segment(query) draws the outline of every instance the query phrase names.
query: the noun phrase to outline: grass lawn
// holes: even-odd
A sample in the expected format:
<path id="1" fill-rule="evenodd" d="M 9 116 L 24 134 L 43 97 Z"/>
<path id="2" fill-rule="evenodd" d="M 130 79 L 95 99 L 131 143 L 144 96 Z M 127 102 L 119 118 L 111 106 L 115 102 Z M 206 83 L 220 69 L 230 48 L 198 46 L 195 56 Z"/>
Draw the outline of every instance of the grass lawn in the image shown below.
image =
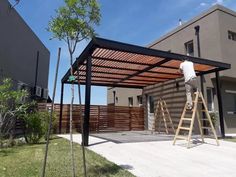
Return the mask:
<path id="1" fill-rule="evenodd" d="M 236 142 L 236 138 L 226 138 L 225 140 L 227 141 Z"/>
<path id="2" fill-rule="evenodd" d="M 42 162 L 44 154 L 45 144 L 41 143 L 36 145 L 26 145 L 18 146 L 11 148 L 0 150 L 0 177 L 37 177 L 41 175 Z M 49 147 L 48 162 L 46 172 L 46 177 L 66 177 L 71 176 L 71 162 L 70 160 L 69 141 L 65 140 L 61 138 L 52 139 Z M 88 176 L 93 177 L 134 177 L 131 173 L 108 161 L 104 158 L 89 150 L 86 150 L 87 166 Z M 83 176 L 82 163 L 82 155 L 80 145 L 74 143 L 75 150 L 75 154 L 76 168 L 77 176 Z"/>

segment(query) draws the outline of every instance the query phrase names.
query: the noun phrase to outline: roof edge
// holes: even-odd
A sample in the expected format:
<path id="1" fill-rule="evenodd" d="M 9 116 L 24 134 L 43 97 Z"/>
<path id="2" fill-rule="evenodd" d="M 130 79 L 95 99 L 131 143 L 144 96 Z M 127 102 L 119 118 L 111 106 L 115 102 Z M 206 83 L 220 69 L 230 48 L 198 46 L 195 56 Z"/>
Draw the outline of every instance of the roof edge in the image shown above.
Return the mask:
<path id="1" fill-rule="evenodd" d="M 154 41 L 147 45 L 148 48 L 150 48 L 174 34 L 180 31 L 186 27 L 192 24 L 205 17 L 218 10 L 223 12 L 227 13 L 236 17 L 236 12 L 230 9 L 218 4 L 216 4 L 207 10 L 196 16 L 190 20 L 186 22 L 180 26 L 176 27 L 176 28 L 165 34 L 158 39 Z"/>

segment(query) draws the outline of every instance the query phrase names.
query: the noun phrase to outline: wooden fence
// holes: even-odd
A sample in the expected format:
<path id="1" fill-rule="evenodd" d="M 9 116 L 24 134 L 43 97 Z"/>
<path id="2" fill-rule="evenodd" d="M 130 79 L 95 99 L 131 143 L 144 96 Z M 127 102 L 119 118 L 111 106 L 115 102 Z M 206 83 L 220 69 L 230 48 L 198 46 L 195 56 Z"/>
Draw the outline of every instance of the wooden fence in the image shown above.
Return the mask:
<path id="1" fill-rule="evenodd" d="M 113 106 L 91 105 L 90 108 L 90 132 L 98 132 L 119 131 L 142 130 L 144 130 L 144 111 L 143 107 L 135 107 Z M 69 115 L 70 105 L 68 104 L 64 104 L 63 106 L 62 121 L 62 133 L 68 133 L 69 131 Z M 79 105 L 74 105 L 73 108 L 73 130 L 77 132 L 81 132 L 81 121 L 79 113 L 80 109 Z M 60 107 L 59 103 L 54 105 L 54 110 L 57 117 L 58 123 L 58 128 L 59 126 L 59 121 Z M 40 111 L 47 110 L 50 108 L 50 104 L 44 104 L 40 103 L 38 107 Z M 84 113 L 84 104 L 82 107 L 82 113 Z"/>

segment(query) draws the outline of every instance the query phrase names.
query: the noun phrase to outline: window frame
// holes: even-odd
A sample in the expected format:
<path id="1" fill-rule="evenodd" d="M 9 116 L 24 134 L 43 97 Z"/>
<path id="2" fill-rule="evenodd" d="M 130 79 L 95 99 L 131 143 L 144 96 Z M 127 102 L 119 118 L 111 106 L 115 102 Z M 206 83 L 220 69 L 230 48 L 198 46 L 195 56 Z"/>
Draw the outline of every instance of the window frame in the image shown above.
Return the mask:
<path id="1" fill-rule="evenodd" d="M 194 56 L 194 42 L 195 41 L 191 40 L 189 41 L 184 44 L 185 48 L 185 54 L 189 56 Z M 189 48 L 190 50 L 189 45 L 192 44 L 192 53 L 189 53 Z"/>
<path id="2" fill-rule="evenodd" d="M 155 108 L 154 109 L 155 105 L 154 102 L 154 97 L 151 95 L 149 95 L 148 98 L 148 107 L 149 109 L 148 110 L 149 114 L 154 114 Z M 151 100 L 152 100 L 152 104 L 151 105 Z M 153 106 L 153 108 L 150 107 Z M 151 110 L 152 110 L 152 111 L 151 112 Z M 152 98 L 152 99 L 151 99 L 151 98 Z"/>
<path id="3" fill-rule="evenodd" d="M 236 32 L 235 32 L 228 30 L 228 39 L 234 41 L 236 41 Z"/>
<path id="4" fill-rule="evenodd" d="M 213 93 L 213 88 L 209 87 L 206 88 L 207 98 L 207 108 L 209 112 L 214 112 L 215 109 L 214 104 L 214 93 L 213 95 L 214 91 Z M 208 95 L 209 97 L 208 92 L 208 90 L 210 90 L 211 103 L 209 105 L 209 100 L 208 97 L 209 99 Z M 211 109 L 209 109 L 209 106 L 210 105 L 211 105 Z"/>
<path id="5" fill-rule="evenodd" d="M 234 96 L 234 103 L 235 101 L 234 106 L 235 106 L 234 110 L 229 110 L 231 109 L 227 110 L 226 109 L 227 114 L 234 115 L 236 114 L 236 90 L 225 90 L 226 95 L 227 94 L 230 94 Z"/>
<path id="6" fill-rule="evenodd" d="M 133 97 L 128 97 L 128 105 L 129 107 L 133 107 L 134 106 Z"/>
<path id="7" fill-rule="evenodd" d="M 140 106 L 144 105 L 143 104 L 143 100 L 142 95 L 138 95 L 137 98 L 137 104 Z"/>

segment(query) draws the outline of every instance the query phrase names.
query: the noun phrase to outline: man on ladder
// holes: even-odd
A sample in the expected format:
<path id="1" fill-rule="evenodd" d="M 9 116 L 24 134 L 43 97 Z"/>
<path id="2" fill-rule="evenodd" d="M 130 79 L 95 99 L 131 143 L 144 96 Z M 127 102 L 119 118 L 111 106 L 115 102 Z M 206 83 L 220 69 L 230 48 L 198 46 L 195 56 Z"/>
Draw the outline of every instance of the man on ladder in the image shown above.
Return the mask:
<path id="1" fill-rule="evenodd" d="M 184 60 L 180 65 L 180 72 L 183 73 L 185 80 L 186 95 L 187 99 L 187 109 L 190 109 L 190 111 L 193 107 L 192 96 L 192 92 L 198 91 L 197 90 L 197 81 L 196 74 L 194 68 L 193 62 L 186 60 Z"/>
<path id="2" fill-rule="evenodd" d="M 185 61 L 180 64 L 180 69 L 183 74 L 184 74 L 186 91 L 187 101 L 183 110 L 176 133 L 174 139 L 173 145 L 175 145 L 176 140 L 179 139 L 183 139 L 187 140 L 188 144 L 187 143 L 187 148 L 190 148 L 190 142 L 192 134 L 194 121 L 195 119 L 195 115 L 197 115 L 197 119 L 199 126 L 202 142 L 204 142 L 203 128 L 204 129 L 211 129 L 216 140 L 217 145 L 219 145 L 218 139 L 209 113 L 207 107 L 206 103 L 203 97 L 202 93 L 197 90 L 197 82 L 196 75 L 194 69 L 193 63 L 190 61 L 185 60 Z M 210 126 L 208 127 L 202 127 L 202 125 L 198 110 L 198 103 L 202 103 L 202 107 L 201 111 L 205 113 Z M 188 132 L 187 138 L 186 136 L 179 135 L 181 130 L 182 131 Z M 192 93 L 193 89 L 195 91 L 194 104 L 193 106 L 192 96 Z M 191 111 L 191 116 L 186 114 L 190 113 Z"/>

